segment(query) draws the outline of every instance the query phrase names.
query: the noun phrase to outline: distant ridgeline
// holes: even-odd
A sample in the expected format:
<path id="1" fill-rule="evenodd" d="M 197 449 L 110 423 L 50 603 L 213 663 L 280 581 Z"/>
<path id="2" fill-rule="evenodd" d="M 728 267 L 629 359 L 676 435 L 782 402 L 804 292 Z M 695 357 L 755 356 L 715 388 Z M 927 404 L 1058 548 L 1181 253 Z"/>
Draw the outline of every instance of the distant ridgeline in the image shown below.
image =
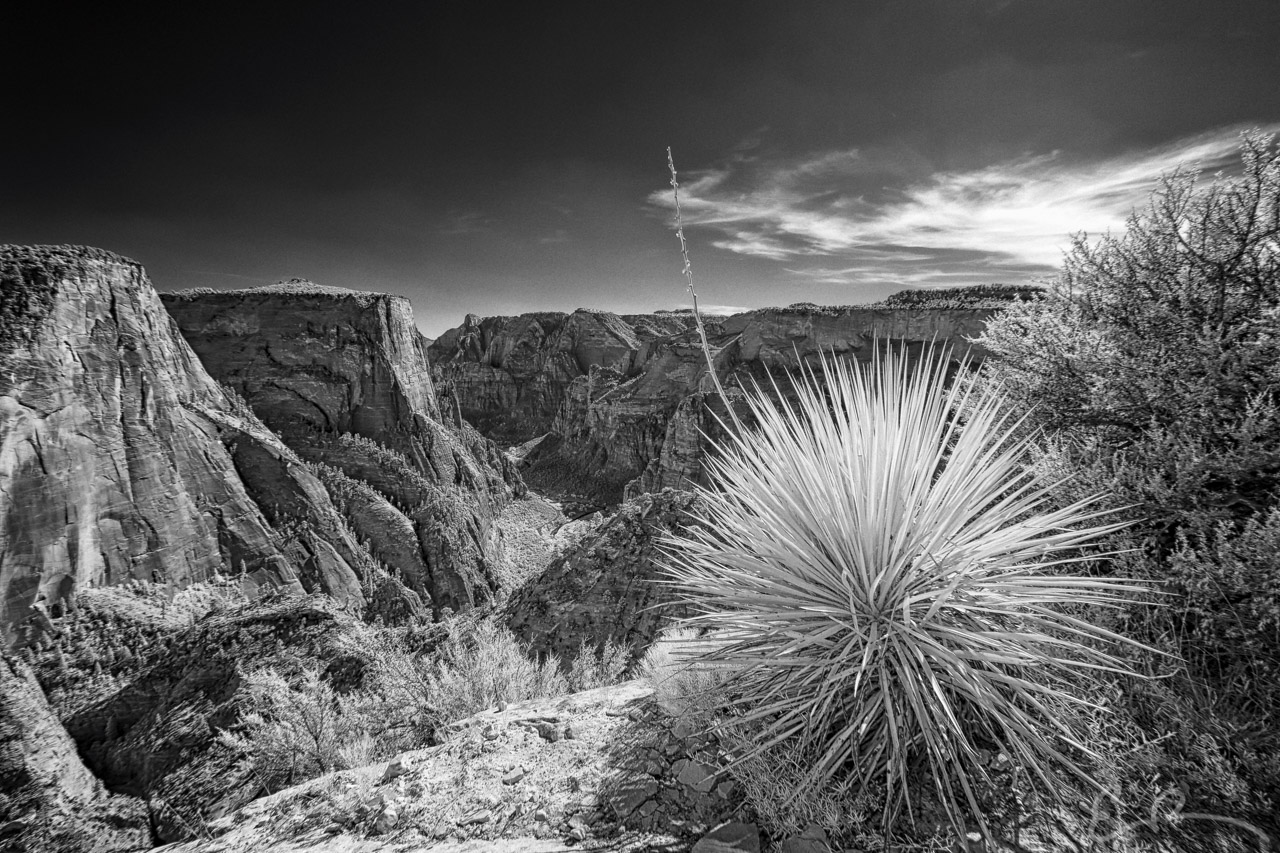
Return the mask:
<path id="1" fill-rule="evenodd" d="M 656 311 L 646 315 L 619 315 L 590 308 L 571 312 L 535 312 L 512 317 L 467 317 L 462 325 L 441 334 L 428 349 L 443 405 L 499 443 L 522 446 L 528 482 L 544 490 L 574 492 L 588 500 L 609 504 L 624 496 L 701 481 L 706 437 L 719 429 L 711 410 L 722 404 L 706 395 L 711 386 L 690 309 Z M 981 333 L 990 315 L 1014 302 L 1038 297 L 1041 287 L 992 284 L 940 290 L 908 290 L 869 305 L 823 306 L 807 303 L 704 318 L 717 372 L 731 389 L 736 375 L 750 387 L 752 377 L 769 385 L 765 373 L 816 358 L 820 350 L 867 360 L 879 341 L 895 340 L 916 351 L 934 341 L 982 357 L 969 341 Z"/>
<path id="2" fill-rule="evenodd" d="M 784 308 L 768 308 L 755 310 L 797 314 L 815 314 L 831 316 L 872 309 L 922 309 L 935 310 L 958 309 L 1001 309 L 1011 302 L 1037 298 L 1044 292 L 1042 287 L 1030 285 L 987 284 L 945 289 L 913 289 L 897 292 L 878 302 L 858 305 L 826 306 L 806 302 L 794 303 Z"/>

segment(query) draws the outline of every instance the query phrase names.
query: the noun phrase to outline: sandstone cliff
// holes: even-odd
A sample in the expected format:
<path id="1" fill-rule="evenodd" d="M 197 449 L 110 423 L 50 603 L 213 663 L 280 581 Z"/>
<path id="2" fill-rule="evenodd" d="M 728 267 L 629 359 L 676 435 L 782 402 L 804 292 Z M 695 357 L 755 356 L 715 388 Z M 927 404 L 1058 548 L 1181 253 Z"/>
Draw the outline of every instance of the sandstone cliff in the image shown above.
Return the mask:
<path id="1" fill-rule="evenodd" d="M 567 348 L 564 315 L 542 314 L 480 320 L 469 316 L 463 326 L 443 334 L 432 346 L 441 379 L 456 397 L 457 410 L 499 440 L 519 444 L 549 433 L 527 456 L 526 480 L 539 488 L 573 492 L 586 499 L 607 504 L 648 491 L 704 482 L 701 462 L 725 412 L 716 395 L 689 314 L 620 316 L 578 311 L 576 330 L 592 329 L 596 347 Z M 1009 299 L 1027 295 L 1029 289 L 1011 288 L 942 299 L 908 293 L 876 306 L 832 307 L 803 304 L 706 320 L 717 373 L 730 390 L 757 381 L 769 388 L 771 373 L 785 383 L 785 370 L 816 362 L 819 352 L 869 360 L 877 341 L 894 340 L 915 351 L 933 342 L 952 345 L 958 355 L 973 349 L 967 339 L 980 333 L 990 315 Z M 613 350 L 599 341 L 615 342 Z"/>
<path id="2" fill-rule="evenodd" d="M 488 599 L 498 584 L 493 570 L 500 558 L 492 521 L 523 484 L 508 459 L 466 424 L 442 424 L 424 341 L 414 325 L 409 302 L 401 297 L 331 288 L 296 280 L 269 287 L 233 292 L 190 291 L 163 296 L 182 333 L 211 374 L 243 396 L 252 410 L 307 462 L 326 467 L 322 476 L 357 534 L 378 558 L 396 569 L 401 580 L 436 607 L 464 608 Z M 402 537 L 412 530 L 417 546 L 408 550 Z"/>
<path id="3" fill-rule="evenodd" d="M 71 603 L 78 588 L 142 579 L 181 586 L 232 571 L 260 586 L 326 592 L 353 608 L 364 606 L 362 584 L 375 581 L 376 567 L 349 534 L 321 485 L 286 447 L 209 376 L 177 330 L 139 264 L 111 253 L 82 247 L 0 247 L 0 548 L 0 628 L 7 643 L 42 630 L 41 622 Z"/>
<path id="4" fill-rule="evenodd" d="M 431 344 L 430 355 L 448 407 L 452 403 L 464 418 L 496 440 L 514 444 L 549 431 L 571 383 L 578 377 L 586 377 L 594 366 L 628 375 L 649 359 L 649 347 L 657 339 L 684 331 L 692 322 L 690 314 L 622 315 L 582 309 L 573 313 L 543 312 L 510 317 L 481 318 L 469 314 L 460 327 L 447 331 Z"/>

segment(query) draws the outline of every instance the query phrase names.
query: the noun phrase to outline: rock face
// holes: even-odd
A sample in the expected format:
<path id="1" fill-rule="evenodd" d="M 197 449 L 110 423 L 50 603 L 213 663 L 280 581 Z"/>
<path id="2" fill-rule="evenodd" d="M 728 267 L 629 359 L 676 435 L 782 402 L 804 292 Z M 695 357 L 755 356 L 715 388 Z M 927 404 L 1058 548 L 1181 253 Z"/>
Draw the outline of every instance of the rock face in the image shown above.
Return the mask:
<path id="1" fill-rule="evenodd" d="M 525 585 L 509 600 L 504 612 L 508 626 L 538 653 L 556 653 L 566 660 L 575 657 L 582 642 L 596 648 L 610 638 L 629 647 L 635 655 L 642 654 L 665 625 L 684 614 L 682 607 L 670 606 L 674 600 L 668 588 L 656 583 L 660 572 L 653 562 L 659 537 L 693 522 L 689 514 L 697 499 L 690 493 L 668 489 L 656 494 L 645 494 L 624 504 L 612 518 L 577 547 L 548 566 L 540 576 Z"/>
<path id="2" fill-rule="evenodd" d="M 0 248 L 0 627 L 7 644 L 69 604 L 77 588 L 141 579 L 183 586 L 225 572 L 240 572 L 260 586 L 327 592 L 352 607 L 363 606 L 361 586 L 373 564 L 349 535 L 320 484 L 288 449 L 207 374 L 168 316 L 140 265 L 108 252 L 80 247 L 6 247 Z"/>
<path id="3" fill-rule="evenodd" d="M 526 479 L 533 485 L 550 490 L 569 490 L 604 504 L 648 491 L 705 482 L 701 462 L 709 446 L 705 435 L 717 436 L 724 404 L 713 394 L 708 369 L 689 314 L 619 316 L 579 311 L 572 315 L 535 314 L 479 320 L 471 315 L 461 327 L 445 333 L 431 346 L 440 381 L 454 397 L 457 411 L 496 439 L 519 444 L 550 433 L 527 457 Z M 979 334 L 990 316 L 1010 299 L 1030 294 L 1027 288 L 960 290 L 961 297 L 920 297 L 912 291 L 877 306 L 833 308 L 806 304 L 706 319 L 716 372 L 731 390 L 755 380 L 770 388 L 770 371 L 780 379 L 786 370 L 817 362 L 819 352 L 869 361 L 878 341 L 892 340 L 918 352 L 933 342 L 952 345 L 956 355 L 983 356 L 966 339 Z"/>
<path id="4" fill-rule="evenodd" d="M 647 360 L 654 341 L 687 330 L 692 322 L 691 314 L 621 315 L 581 309 L 571 314 L 548 312 L 526 314 L 515 317 L 466 317 L 462 326 L 445 332 L 431 344 L 430 355 L 448 408 L 451 403 L 462 417 L 496 440 L 515 444 L 549 431 L 571 385 L 578 377 L 587 377 L 594 366 L 629 375 Z"/>
<path id="5" fill-rule="evenodd" d="M 108 794 L 99 780 L 84 766 L 70 737 L 51 709 L 29 668 L 21 660 L 0 652 L 0 850 L 91 851 L 138 851 L 153 846 L 146 805 L 139 799 Z"/>
<path id="6" fill-rule="evenodd" d="M 213 376 L 240 393 L 254 412 L 306 461 L 326 467 L 322 476 L 355 531 L 377 557 L 398 570 L 400 580 L 436 607 L 464 608 L 488 599 L 496 587 L 493 568 L 499 557 L 492 520 L 524 484 L 507 458 L 466 424 L 442 424 L 423 337 L 416 331 L 408 301 L 401 297 L 322 287 L 298 280 L 269 287 L 229 292 L 191 291 L 163 296 L 182 333 Z M 405 549 L 402 535 L 409 530 L 415 533 L 417 548 Z"/>

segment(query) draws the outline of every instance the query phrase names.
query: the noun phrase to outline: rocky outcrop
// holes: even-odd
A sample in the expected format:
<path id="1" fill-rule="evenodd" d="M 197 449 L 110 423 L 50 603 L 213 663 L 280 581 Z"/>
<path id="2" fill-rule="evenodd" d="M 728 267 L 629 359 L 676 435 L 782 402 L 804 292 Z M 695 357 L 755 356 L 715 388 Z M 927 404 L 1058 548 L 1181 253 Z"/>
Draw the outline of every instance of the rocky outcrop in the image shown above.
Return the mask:
<path id="1" fill-rule="evenodd" d="M 351 525 L 373 554 L 397 569 L 405 584 L 437 607 L 466 608 L 488 599 L 497 587 L 493 568 L 500 559 L 492 522 L 514 493 L 522 493 L 524 483 L 504 455 L 467 425 L 442 423 L 423 337 L 415 329 L 409 302 L 401 297 L 322 287 L 298 280 L 269 287 L 233 292 L 193 291 L 164 295 L 165 303 L 185 337 L 212 375 L 242 396 L 250 408 L 308 463 L 327 466 L 372 491 L 356 492 L 331 475 L 325 484 L 344 493 L 339 501 Z M 417 554 L 405 549 L 402 538 L 409 529 L 415 532 Z"/>
<path id="2" fill-rule="evenodd" d="M 614 516 L 570 552 L 550 564 L 539 577 L 528 582 L 508 602 L 504 611 L 508 626 L 538 653 L 554 653 L 567 660 L 575 657 L 582 642 L 595 649 L 612 639 L 628 647 L 635 656 L 642 654 L 665 625 L 686 613 L 670 587 L 658 583 L 660 570 L 654 561 L 659 538 L 696 522 L 690 514 L 697 501 L 691 493 L 668 489 L 656 494 L 645 494 L 622 505 Z"/>
<path id="3" fill-rule="evenodd" d="M 571 348 L 557 331 L 568 324 L 563 315 L 526 315 L 510 318 L 467 319 L 463 326 L 443 334 L 431 348 L 443 365 L 437 371 L 454 395 L 456 411 L 502 441 L 522 444 L 550 432 L 526 457 L 525 479 L 542 489 L 574 493 L 584 500 L 608 503 L 656 489 L 706 482 L 701 462 L 720 427 L 715 415 L 726 415 L 709 379 L 708 369 L 689 315 L 639 315 L 618 317 L 579 311 L 568 318 L 611 318 L 591 327 L 621 347 Z M 982 331 L 988 318 L 1011 299 L 1029 296 L 1034 289 L 991 287 L 929 294 L 907 291 L 874 306 L 835 307 L 800 304 L 787 308 L 754 310 L 726 318 L 708 318 L 707 328 L 717 373 L 731 392 L 758 382 L 768 391 L 775 377 L 785 386 L 785 372 L 802 364 L 815 365 L 821 353 L 869 361 L 878 342 L 891 341 L 917 352 L 934 343 L 951 345 L 955 354 L 984 355 L 968 341 Z"/>
<path id="4" fill-rule="evenodd" d="M 0 652 L 0 851 L 64 851 L 68 853 L 100 853 L 144 850 L 153 846 L 146 805 L 136 798 L 109 794 L 100 781 L 82 764 L 75 745 L 48 704 L 30 669 L 20 660 Z"/>
<path id="5" fill-rule="evenodd" d="M 291 673 L 300 662 L 316 661 L 339 690 L 360 686 L 362 677 L 361 626 L 326 596 L 300 597 L 211 614 L 187 629 L 165 638 L 166 647 L 144 671 L 119 689 L 70 714 L 65 725 L 88 765 L 111 790 L 146 800 L 160 841 L 174 841 L 192 836 L 207 819 L 249 802 L 261 793 L 261 787 L 236 751 L 218 740 L 217 731 L 235 726 L 245 708 L 244 674 L 270 666 Z"/>
<path id="6" fill-rule="evenodd" d="M 469 314 L 460 327 L 448 331 L 431 343 L 430 354 L 447 408 L 452 405 L 459 415 L 496 440 L 514 444 L 549 431 L 571 384 L 597 366 L 629 376 L 648 360 L 654 341 L 686 330 L 692 322 L 690 314 L 622 315 L 584 309 L 568 314 L 548 311 L 517 316 L 480 318 Z"/>
<path id="7" fill-rule="evenodd" d="M 228 572 L 241 574 L 258 586 L 327 592 L 346 605 L 360 608 L 369 565 L 315 478 L 285 446 L 209 376 L 177 330 L 139 264 L 111 253 L 82 247 L 7 247 L 0 248 L 0 579 L 0 629 L 10 644 L 68 605 L 79 588 L 142 579 L 182 586 Z"/>

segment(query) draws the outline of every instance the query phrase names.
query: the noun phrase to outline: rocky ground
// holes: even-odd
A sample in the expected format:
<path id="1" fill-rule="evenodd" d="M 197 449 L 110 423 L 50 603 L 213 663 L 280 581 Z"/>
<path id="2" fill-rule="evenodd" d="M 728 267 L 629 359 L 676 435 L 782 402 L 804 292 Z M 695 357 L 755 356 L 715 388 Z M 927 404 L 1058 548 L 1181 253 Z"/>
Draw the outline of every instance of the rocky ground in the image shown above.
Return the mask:
<path id="1" fill-rule="evenodd" d="M 562 697 L 525 702 L 488 710 L 454 725 L 452 735 L 435 747 L 407 752 L 388 762 L 324 776 L 255 802 L 210 824 L 206 838 L 158 848 L 169 853 L 246 853 L 259 850 L 365 853 L 430 849 L 442 853 L 501 850 L 534 853 L 575 850 L 646 851 L 758 851 L 768 849 L 805 853 L 830 850 L 817 831 L 766 846 L 737 785 L 724 771 L 725 757 L 713 737 L 666 716 L 651 699 L 651 689 L 639 680 Z"/>

